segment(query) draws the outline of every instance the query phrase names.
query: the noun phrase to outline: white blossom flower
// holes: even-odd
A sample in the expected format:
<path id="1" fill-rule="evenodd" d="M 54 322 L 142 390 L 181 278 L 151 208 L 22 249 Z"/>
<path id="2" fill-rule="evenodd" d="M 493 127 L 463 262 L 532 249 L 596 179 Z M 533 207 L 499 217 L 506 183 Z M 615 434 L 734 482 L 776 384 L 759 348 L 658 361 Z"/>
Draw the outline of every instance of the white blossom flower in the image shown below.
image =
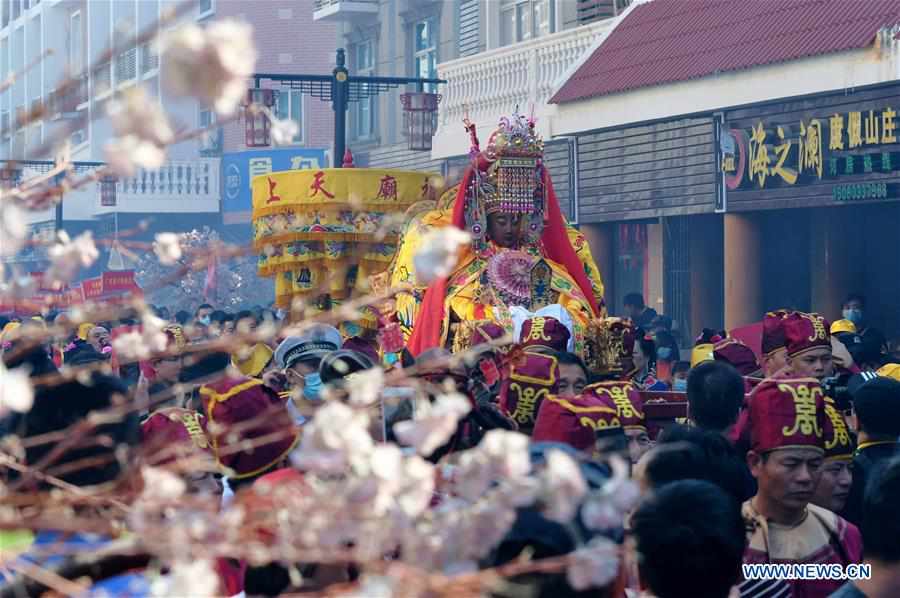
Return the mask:
<path id="1" fill-rule="evenodd" d="M 168 345 L 168 340 L 163 330 L 166 322 L 147 312 L 142 316 L 142 331 L 131 331 L 118 336 L 113 342 L 113 349 L 121 360 L 125 362 L 145 360 L 149 359 L 156 354 L 164 352 Z"/>
<path id="2" fill-rule="evenodd" d="M 349 400 L 350 404 L 360 406 L 366 406 L 374 404 L 378 399 L 381 391 L 384 385 L 384 371 L 379 367 L 375 367 L 367 370 L 353 373 L 345 378 L 345 387 L 349 396 Z"/>
<path id="3" fill-rule="evenodd" d="M 139 86 L 126 90 L 116 99 L 110 101 L 107 105 L 106 111 L 117 137 L 124 137 L 133 135 L 139 139 L 163 147 L 172 143 L 174 139 L 174 134 L 167 117 L 158 100 L 151 98 L 144 88 Z"/>
<path id="4" fill-rule="evenodd" d="M 477 448 L 482 451 L 491 459 L 496 475 L 503 478 L 517 478 L 527 476 L 531 470 L 530 456 L 528 450 L 529 438 L 521 433 L 498 429 L 488 431 Z"/>
<path id="5" fill-rule="evenodd" d="M 344 472 L 350 465 L 367 460 L 375 444 L 367 429 L 369 421 L 368 415 L 363 411 L 356 411 L 338 401 L 331 401 L 318 409 L 312 420 L 304 426 L 304 431 L 299 449 L 294 451 L 291 456 L 293 464 L 300 469 L 323 473 Z"/>
<path id="6" fill-rule="evenodd" d="M 299 133 L 299 126 L 296 121 L 289 119 L 270 118 L 271 125 L 270 132 L 271 139 L 274 145 L 280 146 L 292 144 L 294 139 Z"/>
<path id="7" fill-rule="evenodd" d="M 404 458 L 403 467 L 402 486 L 397 496 L 397 503 L 404 515 L 409 518 L 414 518 L 422 514 L 428 507 L 433 497 L 435 486 L 435 470 L 434 465 L 417 456 L 408 456 Z"/>
<path id="8" fill-rule="evenodd" d="M 160 233 L 155 236 L 155 241 L 153 246 L 155 254 L 162 265 L 169 266 L 175 265 L 182 256 L 182 251 L 179 235 L 174 233 Z"/>
<path id="9" fill-rule="evenodd" d="M 21 413 L 26 413 L 32 408 L 34 400 L 34 390 L 27 372 L 21 368 L 7 369 L 0 360 L 0 417 L 6 415 L 10 410 Z"/>
<path id="10" fill-rule="evenodd" d="M 74 239 L 70 239 L 66 231 L 60 231 L 58 241 L 48 249 L 48 256 L 51 262 L 50 266 L 45 274 L 45 279 L 52 283 L 72 281 L 80 269 L 89 267 L 99 258 L 99 252 L 95 245 L 91 231 L 86 231 Z"/>
<path id="11" fill-rule="evenodd" d="M 204 598 L 219 595 L 219 578 L 214 568 L 212 561 L 208 559 L 178 559 L 173 562 L 169 573 L 153 581 L 150 588 L 150 595 L 155 598 L 165 598 L 175 596 L 180 596 L 194 598 Z"/>
<path id="12" fill-rule="evenodd" d="M 430 231 L 423 237 L 420 248 L 413 258 L 417 282 L 422 285 L 428 285 L 442 277 L 448 276 L 456 265 L 458 260 L 458 252 L 461 247 L 471 241 L 471 234 L 451 226 Z"/>
<path id="13" fill-rule="evenodd" d="M 173 473 L 165 469 L 146 466 L 141 468 L 141 473 L 144 483 L 144 487 L 140 497 L 145 500 L 168 501 L 174 501 L 183 496 L 186 490 L 186 482 Z"/>
<path id="14" fill-rule="evenodd" d="M 113 348 L 118 358 L 126 362 L 142 360 L 148 359 L 151 354 L 143 341 L 143 337 L 140 332 L 134 331 L 130 331 L 116 337 L 113 341 Z"/>
<path id="15" fill-rule="evenodd" d="M 617 545 L 605 537 L 595 537 L 585 546 L 570 554 L 568 558 L 567 579 L 570 585 L 576 590 L 581 591 L 591 588 L 602 588 L 610 584 L 617 577 L 619 566 L 619 557 Z"/>
<path id="16" fill-rule="evenodd" d="M 159 41 L 161 61 L 165 66 L 163 84 L 168 91 L 176 96 L 194 96 L 207 106 L 213 107 L 219 115 L 228 116 L 234 113 L 246 93 L 246 80 L 254 73 L 257 56 L 257 52 L 253 42 L 252 28 L 249 24 L 231 19 L 225 19 L 213 22 L 205 29 L 193 24 L 185 25 L 162 36 Z"/>
<path id="17" fill-rule="evenodd" d="M 153 170 L 159 169 L 165 161 L 166 157 L 165 149 L 151 142 L 141 139 L 134 135 L 114 138 L 108 141 L 104 146 L 104 154 L 106 158 L 108 168 L 115 174 L 121 177 L 126 178 L 135 176 L 138 168 Z"/>
<path id="18" fill-rule="evenodd" d="M 0 198 L 0 256 L 13 256 L 21 250 L 25 243 L 28 232 L 28 227 L 25 212 L 15 203 L 11 200 Z"/>
<path id="19" fill-rule="evenodd" d="M 628 466 L 622 458 L 613 456 L 609 461 L 612 471 L 612 476 L 604 485 L 602 489 L 590 494 L 581 509 L 581 518 L 587 528 L 594 530 L 600 530 L 609 529 L 621 526 L 625 516 L 636 504 L 640 494 L 637 484 L 629 477 Z"/>
<path id="20" fill-rule="evenodd" d="M 423 401 L 418 404 L 414 420 L 399 422 L 392 427 L 399 441 L 407 445 L 414 447 L 419 454 L 425 456 L 431 455 L 436 449 L 446 443 L 457 429 L 459 420 L 471 411 L 471 403 L 466 397 L 458 393 L 450 393 L 438 396 L 433 404 Z"/>
<path id="21" fill-rule="evenodd" d="M 546 464 L 541 476 L 545 486 L 544 502 L 545 506 L 543 513 L 548 519 L 564 524 L 570 522 L 576 514 L 581 503 L 588 491 L 587 484 L 576 461 L 562 450 L 552 449 L 547 452 L 546 459 Z"/>

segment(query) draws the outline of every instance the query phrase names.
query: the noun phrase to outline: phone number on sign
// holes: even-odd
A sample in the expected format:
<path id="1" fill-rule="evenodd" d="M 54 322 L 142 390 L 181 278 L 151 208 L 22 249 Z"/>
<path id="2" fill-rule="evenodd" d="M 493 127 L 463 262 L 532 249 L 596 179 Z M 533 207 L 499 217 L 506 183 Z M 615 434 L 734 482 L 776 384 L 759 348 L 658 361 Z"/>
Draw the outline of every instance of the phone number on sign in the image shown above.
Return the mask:
<path id="1" fill-rule="evenodd" d="M 856 184 L 837 185 L 833 187 L 833 199 L 836 201 L 847 201 L 877 199 L 884 199 L 888 197 L 888 188 L 886 183 L 860 183 Z"/>

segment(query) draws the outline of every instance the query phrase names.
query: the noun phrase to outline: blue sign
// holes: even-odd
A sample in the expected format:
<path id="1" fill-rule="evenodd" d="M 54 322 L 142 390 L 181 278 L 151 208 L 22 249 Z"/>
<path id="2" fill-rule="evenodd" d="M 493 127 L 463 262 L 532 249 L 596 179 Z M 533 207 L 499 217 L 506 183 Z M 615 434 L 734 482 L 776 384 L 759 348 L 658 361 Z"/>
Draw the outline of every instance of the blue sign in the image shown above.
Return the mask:
<path id="1" fill-rule="evenodd" d="M 279 171 L 327 167 L 325 149 L 290 148 L 288 149 L 272 149 L 225 153 L 222 158 L 222 191 L 223 195 L 222 208 L 223 213 L 245 212 L 249 214 L 252 210 L 251 191 L 251 181 L 253 177 Z"/>

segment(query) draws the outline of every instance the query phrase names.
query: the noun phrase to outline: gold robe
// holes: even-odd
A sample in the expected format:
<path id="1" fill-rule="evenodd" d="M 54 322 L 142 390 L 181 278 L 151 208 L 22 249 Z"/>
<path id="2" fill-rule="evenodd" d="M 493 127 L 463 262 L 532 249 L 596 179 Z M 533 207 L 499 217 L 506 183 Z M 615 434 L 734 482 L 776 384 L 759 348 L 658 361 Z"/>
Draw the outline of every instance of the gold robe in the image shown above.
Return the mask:
<path id="1" fill-rule="evenodd" d="M 451 320 L 466 322 L 489 320 L 501 324 L 510 334 L 514 330 L 508 307 L 495 293 L 483 288 L 482 279 L 491 257 L 504 249 L 491 243 L 485 255 L 477 255 L 470 245 L 463 247 L 455 271 L 448 278 L 447 296 L 444 304 L 441 341 L 442 346 L 447 346 L 451 330 Z M 411 334 L 426 288 L 416 283 L 413 259 L 425 234 L 431 229 L 450 225 L 452 206 L 445 209 L 425 212 L 412 219 L 403 234 L 395 258 L 388 271 L 388 283 L 392 286 L 405 284 L 413 286 L 412 291 L 397 294 L 394 307 L 406 340 Z M 543 259 L 551 271 L 549 282 L 555 301 L 564 307 L 571 316 L 574 324 L 574 348 L 576 353 L 582 354 L 584 335 L 588 323 L 594 316 L 589 302 L 574 279 L 561 264 L 546 258 L 542 245 L 519 248 L 536 260 Z M 598 304 L 602 305 L 603 283 L 584 236 L 576 229 L 567 225 L 568 236 L 590 282 Z"/>

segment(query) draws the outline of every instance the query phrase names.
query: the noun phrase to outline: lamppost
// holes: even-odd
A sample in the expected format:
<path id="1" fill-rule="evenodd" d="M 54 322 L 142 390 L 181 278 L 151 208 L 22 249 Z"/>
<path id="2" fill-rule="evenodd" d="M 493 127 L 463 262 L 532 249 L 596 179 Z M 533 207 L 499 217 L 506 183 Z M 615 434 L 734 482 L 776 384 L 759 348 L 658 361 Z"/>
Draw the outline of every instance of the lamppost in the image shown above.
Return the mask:
<path id="1" fill-rule="evenodd" d="M 434 78 L 383 77 L 350 75 L 345 63 L 345 49 L 339 48 L 336 53 L 336 65 L 331 75 L 298 75 L 259 73 L 253 75 L 255 87 L 250 94 L 259 89 L 261 80 L 269 80 L 325 101 L 331 101 L 334 112 L 334 151 L 333 162 L 335 167 L 339 166 L 345 153 L 346 143 L 346 116 L 349 103 L 372 97 L 401 85 L 416 84 L 416 92 L 404 94 L 402 98 L 405 112 L 405 122 L 409 136 L 409 146 L 411 150 L 427 151 L 431 149 L 431 138 L 433 134 L 433 121 L 440 95 L 423 91 L 425 84 L 446 84 L 446 80 Z M 254 131 L 252 118 L 266 118 L 262 115 L 256 117 L 248 114 L 248 128 Z"/>

